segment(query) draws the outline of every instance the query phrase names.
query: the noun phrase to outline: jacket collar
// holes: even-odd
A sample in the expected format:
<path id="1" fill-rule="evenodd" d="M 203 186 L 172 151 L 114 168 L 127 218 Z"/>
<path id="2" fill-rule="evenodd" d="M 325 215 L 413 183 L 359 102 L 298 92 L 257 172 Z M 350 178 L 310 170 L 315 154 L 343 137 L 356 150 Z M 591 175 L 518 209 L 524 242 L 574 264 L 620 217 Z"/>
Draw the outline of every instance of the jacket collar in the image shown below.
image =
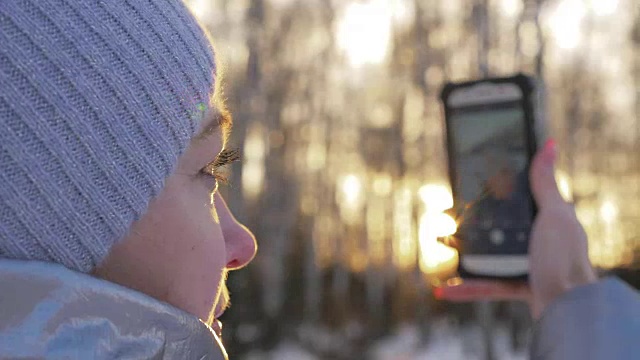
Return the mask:
<path id="1" fill-rule="evenodd" d="M 228 359 L 220 340 L 210 328 L 196 317 L 172 306 L 141 293 L 52 263 L 0 259 L 0 342 L 0 358 L 44 357 L 49 358 L 97 359 L 114 358 L 158 359 L 202 359 L 219 360 Z"/>

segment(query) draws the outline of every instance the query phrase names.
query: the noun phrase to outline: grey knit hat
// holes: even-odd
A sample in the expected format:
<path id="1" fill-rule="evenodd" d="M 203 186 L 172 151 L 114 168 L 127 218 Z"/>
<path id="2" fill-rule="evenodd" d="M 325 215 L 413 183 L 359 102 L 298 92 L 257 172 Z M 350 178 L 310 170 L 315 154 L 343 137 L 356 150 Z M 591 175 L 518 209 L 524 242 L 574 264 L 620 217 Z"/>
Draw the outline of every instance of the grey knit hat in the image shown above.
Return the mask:
<path id="1" fill-rule="evenodd" d="M 151 199 L 157 195 L 196 131 L 208 106 L 215 81 L 215 62 L 210 42 L 185 6 L 178 0 L 1 0 L 0 5 L 0 257 L 55 262 L 79 271 L 88 272 L 104 259 L 112 245 L 124 237 L 133 222 L 144 213 Z"/>

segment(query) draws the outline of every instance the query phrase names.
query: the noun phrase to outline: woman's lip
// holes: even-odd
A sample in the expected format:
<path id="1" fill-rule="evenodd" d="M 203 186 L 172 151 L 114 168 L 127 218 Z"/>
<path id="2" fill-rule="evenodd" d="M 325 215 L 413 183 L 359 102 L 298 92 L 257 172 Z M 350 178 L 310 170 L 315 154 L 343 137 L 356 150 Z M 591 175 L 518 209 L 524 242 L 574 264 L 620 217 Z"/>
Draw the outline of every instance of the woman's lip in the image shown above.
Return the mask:
<path id="1" fill-rule="evenodd" d="M 221 338 L 222 336 L 222 328 L 223 326 L 221 321 L 216 319 L 212 322 L 211 327 L 217 336 Z"/>

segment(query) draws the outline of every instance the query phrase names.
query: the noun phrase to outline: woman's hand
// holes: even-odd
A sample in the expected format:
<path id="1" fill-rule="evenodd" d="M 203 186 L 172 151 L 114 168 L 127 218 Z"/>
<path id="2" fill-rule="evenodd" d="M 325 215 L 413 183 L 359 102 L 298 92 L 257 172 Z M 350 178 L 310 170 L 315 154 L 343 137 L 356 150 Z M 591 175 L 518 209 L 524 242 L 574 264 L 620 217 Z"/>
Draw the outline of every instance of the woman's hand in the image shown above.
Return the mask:
<path id="1" fill-rule="evenodd" d="M 533 227 L 529 249 L 530 266 L 529 283 L 532 295 L 531 302 L 532 316 L 536 319 L 540 317 L 544 310 L 554 299 L 575 287 L 597 281 L 597 276 L 588 258 L 588 243 L 586 233 L 577 218 L 573 206 L 565 202 L 560 193 L 556 182 L 554 168 L 556 156 L 555 142 L 549 141 L 533 161 L 530 175 L 532 191 L 538 207 L 538 214 Z"/>

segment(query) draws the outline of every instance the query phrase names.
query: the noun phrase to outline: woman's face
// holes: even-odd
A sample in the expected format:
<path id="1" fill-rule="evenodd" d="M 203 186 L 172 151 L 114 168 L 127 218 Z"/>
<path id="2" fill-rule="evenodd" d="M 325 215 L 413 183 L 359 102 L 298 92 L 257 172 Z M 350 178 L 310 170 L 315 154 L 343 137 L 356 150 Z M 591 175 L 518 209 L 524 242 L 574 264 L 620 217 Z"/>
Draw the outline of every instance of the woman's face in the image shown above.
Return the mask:
<path id="1" fill-rule="evenodd" d="M 208 164 L 224 159 L 227 153 L 224 149 L 225 127 L 225 117 L 215 110 L 209 121 L 205 121 L 201 134 L 192 141 L 173 174 L 168 178 L 161 194 L 151 202 L 147 213 L 133 225 L 125 239 L 113 247 L 108 257 L 96 270 L 96 274 L 110 281 L 135 289 L 180 308 L 198 317 L 219 331 L 219 322 L 215 321 L 228 305 L 228 295 L 225 284 L 227 271 L 241 268 L 250 262 L 256 253 L 256 242 L 251 232 L 235 220 L 217 189 L 216 168 Z"/>

